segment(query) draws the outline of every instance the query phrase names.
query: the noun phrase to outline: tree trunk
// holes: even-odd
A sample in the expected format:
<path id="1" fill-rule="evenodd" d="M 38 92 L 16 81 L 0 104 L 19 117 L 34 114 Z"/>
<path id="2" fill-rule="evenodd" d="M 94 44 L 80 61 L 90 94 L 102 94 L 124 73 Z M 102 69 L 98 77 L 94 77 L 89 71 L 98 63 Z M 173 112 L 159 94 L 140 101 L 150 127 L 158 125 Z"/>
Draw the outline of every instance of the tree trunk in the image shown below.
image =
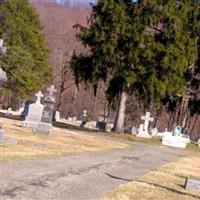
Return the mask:
<path id="1" fill-rule="evenodd" d="M 125 113 L 126 107 L 127 95 L 125 91 L 122 91 L 121 94 L 120 98 L 120 102 L 117 115 L 115 126 L 115 132 L 119 133 L 123 133 L 124 131 L 124 127 Z"/>

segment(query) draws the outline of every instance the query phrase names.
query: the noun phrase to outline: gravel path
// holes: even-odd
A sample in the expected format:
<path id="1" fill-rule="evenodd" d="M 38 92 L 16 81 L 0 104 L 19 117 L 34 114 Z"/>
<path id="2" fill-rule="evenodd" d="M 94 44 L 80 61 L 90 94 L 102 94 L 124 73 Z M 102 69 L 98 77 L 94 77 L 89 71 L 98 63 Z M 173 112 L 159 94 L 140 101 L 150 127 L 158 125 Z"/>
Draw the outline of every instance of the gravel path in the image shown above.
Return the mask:
<path id="1" fill-rule="evenodd" d="M 142 144 L 134 143 L 133 149 L 115 150 L 107 152 L 91 153 L 58 158 L 44 160 L 34 160 L 5 164 L 0 165 L 1 171 L 1 181 L 0 188 L 1 200 L 80 200 L 92 200 L 99 199 L 106 193 L 116 188 L 121 184 L 126 183 L 133 180 L 149 171 L 154 170 L 164 164 L 175 160 L 181 157 L 189 155 L 190 153 L 184 150 L 164 147 L 158 147 Z"/>

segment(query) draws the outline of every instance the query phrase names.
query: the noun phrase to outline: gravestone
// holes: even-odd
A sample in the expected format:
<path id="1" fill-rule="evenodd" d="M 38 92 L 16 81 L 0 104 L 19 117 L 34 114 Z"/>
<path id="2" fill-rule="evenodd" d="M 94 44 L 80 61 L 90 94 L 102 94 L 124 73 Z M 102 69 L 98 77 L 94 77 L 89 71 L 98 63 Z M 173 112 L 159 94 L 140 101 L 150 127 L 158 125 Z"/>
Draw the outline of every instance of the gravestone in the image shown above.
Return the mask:
<path id="1" fill-rule="evenodd" d="M 146 112 L 146 115 L 145 116 L 141 116 L 141 119 L 144 120 L 144 124 L 140 124 L 138 132 L 137 137 L 150 138 L 151 138 L 151 135 L 149 133 L 149 129 L 148 131 L 149 126 L 149 122 L 151 122 L 155 119 L 151 117 L 150 116 L 150 112 Z"/>
<path id="2" fill-rule="evenodd" d="M 8 108 L 6 115 L 12 115 L 12 108 Z"/>
<path id="3" fill-rule="evenodd" d="M 54 111 L 54 107 L 55 101 L 54 94 L 57 90 L 55 89 L 53 85 L 49 88 L 47 89 L 49 93 L 44 99 L 43 102 L 44 102 L 44 106 L 42 114 L 41 122 L 38 125 L 36 131 L 40 133 L 49 134 L 51 134 L 53 130 L 52 122 L 53 120 Z"/>
<path id="4" fill-rule="evenodd" d="M 87 123 L 83 126 L 86 128 L 93 129 L 97 128 L 96 127 L 97 122 L 95 121 L 88 121 L 90 122 L 85 122 Z"/>
<path id="5" fill-rule="evenodd" d="M 98 121 L 96 125 L 96 128 L 101 131 L 105 131 L 106 129 L 106 122 L 100 121 Z"/>
<path id="6" fill-rule="evenodd" d="M 85 109 L 83 112 L 82 121 L 80 126 L 83 127 L 84 127 L 87 122 L 88 118 L 87 111 Z"/>
<path id="7" fill-rule="evenodd" d="M 42 92 L 40 91 L 34 95 L 37 97 L 36 102 L 30 105 L 28 110 L 28 114 L 25 118 L 25 121 L 22 122 L 22 126 L 27 128 L 31 128 L 35 129 L 37 128 L 39 123 L 40 123 L 42 116 L 43 109 L 44 107 L 41 103 L 41 99 L 43 96 Z"/>
<path id="8" fill-rule="evenodd" d="M 200 139 L 198 139 L 198 143 L 197 141 L 199 148 L 200 146 Z"/>
<path id="9" fill-rule="evenodd" d="M 113 130 L 114 126 L 114 124 L 112 123 L 107 123 L 106 126 L 106 130 L 107 132 L 111 132 Z"/>
<path id="10" fill-rule="evenodd" d="M 29 106 L 34 102 L 28 101 L 26 102 L 25 103 L 24 108 L 21 114 L 21 117 L 24 121 L 26 117 L 27 116 L 29 111 Z"/>
<path id="11" fill-rule="evenodd" d="M 187 144 L 190 143 L 190 140 L 188 135 L 181 134 L 181 130 L 180 127 L 176 127 L 174 133 L 174 134 L 171 132 L 166 131 L 165 130 L 164 135 L 162 139 L 162 143 L 163 145 L 175 147 L 180 148 L 186 148 Z"/>
<path id="12" fill-rule="evenodd" d="M 54 114 L 54 121 L 58 122 L 59 120 L 60 122 L 60 112 L 59 111 L 55 111 Z"/>
<path id="13" fill-rule="evenodd" d="M 191 178 L 186 178 L 185 184 L 185 188 L 186 190 L 190 190 L 196 192 L 200 192 L 200 180 Z"/>

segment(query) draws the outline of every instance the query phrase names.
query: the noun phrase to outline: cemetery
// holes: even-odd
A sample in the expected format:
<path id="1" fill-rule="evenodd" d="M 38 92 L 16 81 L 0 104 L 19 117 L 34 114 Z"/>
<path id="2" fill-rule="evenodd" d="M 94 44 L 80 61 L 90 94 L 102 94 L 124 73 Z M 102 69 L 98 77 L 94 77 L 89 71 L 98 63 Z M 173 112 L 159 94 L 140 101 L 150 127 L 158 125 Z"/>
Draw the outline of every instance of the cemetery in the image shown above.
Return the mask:
<path id="1" fill-rule="evenodd" d="M 0 5 L 0 165 L 0 200 L 67 200 L 98 200 L 164 199 L 175 200 L 200 200 L 200 67 L 199 63 L 200 33 L 199 19 L 200 1 L 109 1 L 105 0 L 85 1 L 65 0 L 61 1 L 51 0 L 44 1 L 24 0 L 9 1 L 1 0 Z"/>

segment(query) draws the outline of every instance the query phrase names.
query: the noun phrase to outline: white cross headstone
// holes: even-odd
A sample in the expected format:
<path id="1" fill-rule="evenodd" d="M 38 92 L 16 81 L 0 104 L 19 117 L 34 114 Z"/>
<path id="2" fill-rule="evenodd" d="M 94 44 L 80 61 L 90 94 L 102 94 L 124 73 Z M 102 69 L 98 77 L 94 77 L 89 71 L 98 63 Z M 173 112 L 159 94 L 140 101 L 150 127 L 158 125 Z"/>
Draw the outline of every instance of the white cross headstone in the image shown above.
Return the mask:
<path id="1" fill-rule="evenodd" d="M 41 104 L 41 98 L 44 96 L 41 91 L 37 91 L 39 92 L 34 95 L 37 97 L 36 104 Z"/>
<path id="2" fill-rule="evenodd" d="M 146 112 L 146 115 L 145 116 L 141 116 L 141 119 L 144 120 L 144 130 L 147 131 L 148 131 L 149 123 L 150 122 L 151 122 L 155 119 L 151 117 L 150 116 L 150 112 Z"/>

